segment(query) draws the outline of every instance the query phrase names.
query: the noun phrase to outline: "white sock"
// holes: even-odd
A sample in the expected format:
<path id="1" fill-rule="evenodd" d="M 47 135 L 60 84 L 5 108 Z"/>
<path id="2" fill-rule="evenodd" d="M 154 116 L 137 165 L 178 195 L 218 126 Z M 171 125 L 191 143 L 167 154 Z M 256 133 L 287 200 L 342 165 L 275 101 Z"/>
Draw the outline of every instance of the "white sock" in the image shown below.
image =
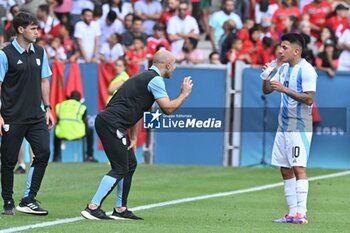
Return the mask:
<path id="1" fill-rule="evenodd" d="M 296 185 L 296 179 L 294 176 L 294 178 L 286 180 L 284 180 L 284 189 L 285 195 L 289 210 L 289 215 L 291 216 L 295 216 L 297 212 L 297 204 L 298 198 L 297 200 Z"/>
<path id="2" fill-rule="evenodd" d="M 307 198 L 308 194 L 309 184 L 308 180 L 303 180 L 301 179 L 296 181 L 297 202 L 297 212 L 302 214 L 305 215 L 307 211 Z"/>
<path id="3" fill-rule="evenodd" d="M 24 163 L 19 163 L 19 166 L 23 168 L 24 169 L 26 169 L 26 164 Z"/>

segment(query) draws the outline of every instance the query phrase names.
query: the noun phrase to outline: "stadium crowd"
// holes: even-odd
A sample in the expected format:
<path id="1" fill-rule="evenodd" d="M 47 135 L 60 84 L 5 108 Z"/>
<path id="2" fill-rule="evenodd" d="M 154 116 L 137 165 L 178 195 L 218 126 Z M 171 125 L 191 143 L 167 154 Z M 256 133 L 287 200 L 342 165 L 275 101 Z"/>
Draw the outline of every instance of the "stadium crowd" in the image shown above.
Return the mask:
<path id="1" fill-rule="evenodd" d="M 349 0 L 340 1 L 324 0 L 236 0 L 180 0 L 166 0 L 162 1 L 152 0 L 34 0 L 0 0 L 0 15 L 1 19 L 0 34 L 0 43 L 2 47 L 12 40 L 15 34 L 11 24 L 11 19 L 21 11 L 28 11 L 36 15 L 40 21 L 41 38 L 36 42 L 46 48 L 49 59 L 67 62 L 104 63 L 115 63 L 120 56 L 126 58 L 128 64 L 127 72 L 130 76 L 139 72 L 139 63 L 146 59 L 150 60 L 155 52 L 160 49 L 170 50 L 176 57 L 178 64 L 196 64 L 203 63 L 209 59 L 204 57 L 204 52 L 198 48 L 198 43 L 204 40 L 210 40 L 212 52 L 208 62 L 216 64 L 232 62 L 241 60 L 258 67 L 278 56 L 279 40 L 284 33 L 291 32 L 298 32 L 304 36 L 307 46 L 304 56 L 311 64 L 333 76 L 336 70 L 350 70 L 350 31 Z"/>

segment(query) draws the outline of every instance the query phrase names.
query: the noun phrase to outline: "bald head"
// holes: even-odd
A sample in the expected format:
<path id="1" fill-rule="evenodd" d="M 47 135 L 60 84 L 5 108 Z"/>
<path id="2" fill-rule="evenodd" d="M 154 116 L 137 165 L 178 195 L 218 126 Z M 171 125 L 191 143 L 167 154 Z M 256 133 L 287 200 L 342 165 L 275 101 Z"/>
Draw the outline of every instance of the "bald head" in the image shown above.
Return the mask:
<path id="1" fill-rule="evenodd" d="M 157 67 L 158 68 L 160 72 L 162 77 L 166 78 L 170 78 L 171 75 L 175 69 L 176 68 L 175 63 L 175 59 L 174 55 L 170 52 L 162 49 L 162 50 L 157 51 L 153 57 L 153 65 Z"/>
<path id="2" fill-rule="evenodd" d="M 166 64 L 174 59 L 175 59 L 172 53 L 166 50 L 158 50 L 153 57 L 153 65 L 157 66 L 161 65 L 161 66 Z"/>

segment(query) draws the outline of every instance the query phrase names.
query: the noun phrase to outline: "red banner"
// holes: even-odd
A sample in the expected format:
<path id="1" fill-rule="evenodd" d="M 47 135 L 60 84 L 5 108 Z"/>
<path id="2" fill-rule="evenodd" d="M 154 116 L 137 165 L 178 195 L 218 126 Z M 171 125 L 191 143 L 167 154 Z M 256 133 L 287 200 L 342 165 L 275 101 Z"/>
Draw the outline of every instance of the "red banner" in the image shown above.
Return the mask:
<path id="1" fill-rule="evenodd" d="M 81 95 L 81 99 L 83 103 L 84 98 L 84 94 L 81 76 L 80 68 L 78 64 L 79 63 L 73 62 L 70 66 L 70 70 L 66 85 L 66 96 L 68 97 L 71 95 L 72 91 L 79 91 Z"/>
<path id="2" fill-rule="evenodd" d="M 52 65 L 52 77 L 51 84 L 50 99 L 51 105 L 53 108 L 52 110 L 55 121 L 57 120 L 55 109 L 56 104 L 60 103 L 66 99 L 64 87 L 64 71 L 65 67 L 64 63 L 63 63 L 59 61 L 55 61 Z"/>

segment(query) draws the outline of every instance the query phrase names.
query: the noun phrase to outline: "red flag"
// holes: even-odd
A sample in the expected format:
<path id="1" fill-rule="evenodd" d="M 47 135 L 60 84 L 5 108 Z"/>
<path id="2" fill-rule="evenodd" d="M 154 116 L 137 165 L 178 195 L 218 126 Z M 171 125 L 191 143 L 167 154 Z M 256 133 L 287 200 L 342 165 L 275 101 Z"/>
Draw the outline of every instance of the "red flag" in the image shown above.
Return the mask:
<path id="1" fill-rule="evenodd" d="M 71 95 L 72 91 L 79 91 L 81 95 L 81 99 L 83 103 L 84 98 L 84 94 L 81 76 L 80 68 L 78 64 L 79 63 L 74 62 L 72 64 L 71 62 L 70 70 L 66 85 L 66 96 L 68 97 Z"/>
<path id="2" fill-rule="evenodd" d="M 61 102 L 65 100 L 66 96 L 65 97 L 64 82 L 64 70 L 65 66 L 64 63 L 63 63 L 59 61 L 55 61 L 52 65 L 52 77 L 51 84 L 50 99 L 51 105 L 53 108 L 52 110 L 55 121 L 57 120 L 56 115 L 55 108 L 56 104 Z"/>
<path id="3" fill-rule="evenodd" d="M 116 75 L 115 65 L 113 64 L 99 64 L 98 90 L 99 90 L 98 103 L 98 111 L 100 112 L 106 105 L 108 97 L 108 87 L 111 81 Z"/>
<path id="4" fill-rule="evenodd" d="M 99 64 L 99 68 L 98 73 L 99 71 L 98 80 L 98 92 L 99 90 L 98 97 L 98 110 L 99 112 L 104 109 L 106 105 L 108 97 L 108 87 L 112 79 L 116 76 L 116 72 L 115 67 L 113 64 L 101 64 L 103 63 Z M 98 149 L 102 150 L 103 146 L 100 140 L 98 140 Z"/>

